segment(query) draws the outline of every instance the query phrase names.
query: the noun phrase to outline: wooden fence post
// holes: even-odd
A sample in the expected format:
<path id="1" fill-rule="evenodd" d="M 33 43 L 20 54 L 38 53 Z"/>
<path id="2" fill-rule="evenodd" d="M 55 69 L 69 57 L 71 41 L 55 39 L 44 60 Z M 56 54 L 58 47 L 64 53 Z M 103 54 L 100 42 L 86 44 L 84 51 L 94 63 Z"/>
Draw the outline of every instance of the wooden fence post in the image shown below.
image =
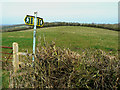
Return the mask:
<path id="1" fill-rule="evenodd" d="M 13 69 L 15 73 L 17 71 L 19 67 L 19 62 L 18 49 L 18 43 L 15 43 L 14 41 L 13 46 Z"/>

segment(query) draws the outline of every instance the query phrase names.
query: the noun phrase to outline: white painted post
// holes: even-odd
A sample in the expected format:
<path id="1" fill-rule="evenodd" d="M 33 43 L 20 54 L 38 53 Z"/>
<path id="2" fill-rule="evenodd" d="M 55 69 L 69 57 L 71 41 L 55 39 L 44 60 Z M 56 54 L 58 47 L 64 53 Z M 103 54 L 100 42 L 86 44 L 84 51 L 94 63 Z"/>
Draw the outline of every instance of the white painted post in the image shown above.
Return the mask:
<path id="1" fill-rule="evenodd" d="M 18 69 L 19 67 L 19 62 L 18 49 L 18 43 L 15 43 L 14 41 L 13 46 L 13 68 L 15 73 Z"/>
<path id="2" fill-rule="evenodd" d="M 34 22 L 34 27 L 33 40 L 33 63 L 35 59 L 34 54 L 35 56 L 35 48 L 36 36 L 36 29 L 37 17 L 37 12 L 34 12 L 34 17 L 35 15 Z"/>

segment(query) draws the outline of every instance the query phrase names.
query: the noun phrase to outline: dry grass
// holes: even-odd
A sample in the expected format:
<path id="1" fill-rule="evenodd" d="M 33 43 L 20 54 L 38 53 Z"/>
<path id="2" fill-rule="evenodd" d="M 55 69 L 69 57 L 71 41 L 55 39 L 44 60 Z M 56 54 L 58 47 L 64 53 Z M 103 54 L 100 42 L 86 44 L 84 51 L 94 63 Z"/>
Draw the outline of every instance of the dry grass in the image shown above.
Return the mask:
<path id="1" fill-rule="evenodd" d="M 70 49 L 62 49 L 58 47 L 55 47 L 55 43 L 54 42 L 50 45 L 46 43 L 42 47 L 40 43 L 39 44 L 37 47 L 37 52 L 35 56 L 35 61 L 33 65 L 33 63 L 30 56 L 25 56 L 27 57 L 21 58 L 26 61 L 25 65 L 21 66 L 21 69 L 15 74 L 16 73 L 11 74 L 11 81 L 10 87 L 15 88 L 78 88 L 97 89 L 120 89 L 120 62 L 118 58 L 118 55 L 112 56 L 111 53 L 105 53 L 104 51 L 100 50 L 87 50 L 89 49 L 84 50 L 82 54 L 79 54 L 70 50 Z"/>

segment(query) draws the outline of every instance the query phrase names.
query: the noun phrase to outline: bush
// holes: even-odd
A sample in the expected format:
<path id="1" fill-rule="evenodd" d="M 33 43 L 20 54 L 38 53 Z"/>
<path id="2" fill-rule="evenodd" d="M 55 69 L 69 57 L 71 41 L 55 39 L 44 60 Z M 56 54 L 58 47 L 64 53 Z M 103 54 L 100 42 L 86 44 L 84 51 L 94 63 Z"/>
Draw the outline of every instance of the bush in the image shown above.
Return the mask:
<path id="1" fill-rule="evenodd" d="M 30 56 L 27 56 L 28 59 L 24 66 L 22 66 L 20 70 L 19 69 L 17 73 L 13 73 L 11 76 L 11 81 L 14 83 L 11 83 L 11 87 L 20 88 L 78 88 L 97 89 L 115 89 L 119 88 L 120 90 L 120 78 L 119 80 L 120 72 L 120 62 L 118 59 L 118 55 L 114 56 L 110 55 L 110 53 L 108 54 L 101 50 L 86 50 L 81 54 L 79 54 L 70 50 L 71 49 L 65 49 L 63 50 L 58 47 L 56 49 L 54 41 L 51 45 L 50 45 L 46 44 L 43 46 L 42 47 L 40 43 L 37 47 L 34 64 L 33 64 L 31 59 Z"/>

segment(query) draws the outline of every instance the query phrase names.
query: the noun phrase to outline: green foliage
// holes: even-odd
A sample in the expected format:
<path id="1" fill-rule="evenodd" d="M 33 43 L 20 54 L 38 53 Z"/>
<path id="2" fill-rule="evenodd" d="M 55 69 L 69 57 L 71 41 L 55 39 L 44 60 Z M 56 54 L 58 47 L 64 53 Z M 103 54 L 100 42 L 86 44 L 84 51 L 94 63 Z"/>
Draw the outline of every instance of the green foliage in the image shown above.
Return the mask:
<path id="1" fill-rule="evenodd" d="M 89 49 L 84 50 L 82 54 L 79 54 L 70 50 L 71 49 L 62 49 L 58 47 L 56 47 L 54 42 L 53 41 L 51 45 L 46 44 L 41 46 L 41 43 L 38 44 L 36 52 L 34 64 L 32 61 L 30 56 L 27 56 L 27 61 L 24 66 L 21 66 L 21 68 L 17 73 L 13 73 L 11 76 L 13 83 L 11 83 L 11 87 L 18 88 L 78 88 L 97 89 L 116 89 L 119 87 L 120 89 L 120 81 L 119 77 L 120 73 L 120 62 L 118 59 L 118 55 L 114 56 L 110 55 L 110 53 L 105 53 L 104 51 L 100 50 L 87 50 Z"/>
<path id="2" fill-rule="evenodd" d="M 2 86 L 1 84 L 2 88 L 9 88 L 9 72 L 4 70 L 2 70 L 1 77 L 2 81 L 1 79 L 2 83 L 1 81 L 2 84 Z"/>
<path id="3" fill-rule="evenodd" d="M 80 26 L 91 27 L 100 28 L 112 30 L 119 31 L 118 24 L 101 24 L 89 23 L 91 24 L 85 23 L 74 23 L 60 22 L 51 22 L 53 23 L 46 22 L 44 26 L 44 27 L 48 27 L 59 26 Z"/>

